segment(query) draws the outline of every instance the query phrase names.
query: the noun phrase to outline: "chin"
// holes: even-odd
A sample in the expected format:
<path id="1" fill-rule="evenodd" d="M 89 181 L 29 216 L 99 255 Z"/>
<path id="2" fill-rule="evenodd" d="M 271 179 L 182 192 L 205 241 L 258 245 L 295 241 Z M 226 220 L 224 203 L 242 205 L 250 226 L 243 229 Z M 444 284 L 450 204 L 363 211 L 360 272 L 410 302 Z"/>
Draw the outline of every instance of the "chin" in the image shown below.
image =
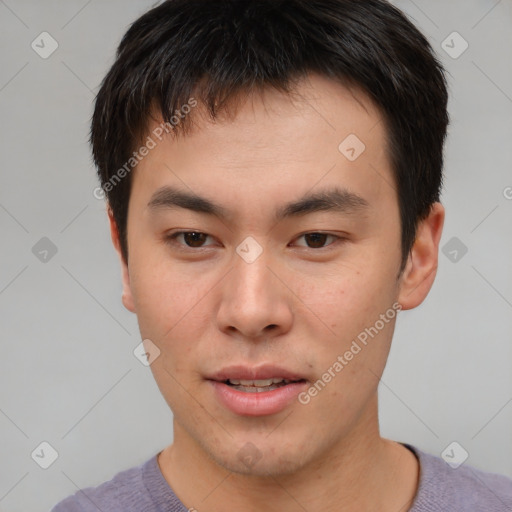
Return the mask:
<path id="1" fill-rule="evenodd" d="M 308 452 L 297 444 L 283 445 L 283 443 L 271 443 L 263 437 L 259 439 L 248 439 L 236 444 L 242 448 L 233 447 L 220 453 L 215 449 L 210 452 L 210 457 L 219 465 L 227 470 L 240 475 L 259 477 L 278 477 L 293 474 L 302 469 L 307 464 Z"/>

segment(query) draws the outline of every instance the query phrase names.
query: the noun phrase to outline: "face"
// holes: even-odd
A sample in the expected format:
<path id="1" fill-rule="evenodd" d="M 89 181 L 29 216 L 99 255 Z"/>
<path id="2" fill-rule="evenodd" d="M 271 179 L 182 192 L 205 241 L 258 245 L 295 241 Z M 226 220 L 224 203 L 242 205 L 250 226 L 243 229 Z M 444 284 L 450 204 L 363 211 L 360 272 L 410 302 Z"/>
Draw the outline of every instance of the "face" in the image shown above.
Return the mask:
<path id="1" fill-rule="evenodd" d="M 385 144 L 385 127 L 379 112 L 364 95 L 312 74 L 300 85 L 301 100 L 271 90 L 248 97 L 232 119 L 211 123 L 195 108 L 195 130 L 187 136 L 163 138 L 138 165 L 133 175 L 128 220 L 129 265 L 124 267 L 124 305 L 137 314 L 141 335 L 161 352 L 150 366 L 157 383 L 175 418 L 175 437 L 194 444 L 224 468 L 241 473 L 286 474 L 315 463 L 349 439 L 363 439 L 374 432 L 376 421 L 376 390 L 386 362 L 400 300 L 404 309 L 420 303 L 432 283 L 428 279 L 420 286 L 407 280 L 416 271 L 410 260 L 403 277 L 397 280 L 401 257 L 398 201 Z"/>

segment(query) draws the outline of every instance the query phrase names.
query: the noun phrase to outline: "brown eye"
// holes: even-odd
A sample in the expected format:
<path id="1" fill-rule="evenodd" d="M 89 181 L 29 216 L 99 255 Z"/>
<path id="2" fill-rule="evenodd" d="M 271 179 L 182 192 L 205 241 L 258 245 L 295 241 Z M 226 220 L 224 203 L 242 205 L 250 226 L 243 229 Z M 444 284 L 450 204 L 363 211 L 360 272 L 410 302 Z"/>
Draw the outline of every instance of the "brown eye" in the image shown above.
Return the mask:
<path id="1" fill-rule="evenodd" d="M 184 248 L 202 248 L 206 240 L 209 236 L 206 233 L 191 231 L 188 232 L 182 231 L 181 232 L 177 232 L 167 237 L 167 240 L 171 243 L 176 244 Z M 179 237 L 183 237 L 184 243 L 177 241 Z"/>
<path id="2" fill-rule="evenodd" d="M 188 233 L 183 233 L 184 240 L 187 245 L 191 247 L 201 247 L 205 240 L 208 235 L 198 232 L 186 232 Z"/>
<path id="3" fill-rule="evenodd" d="M 331 238 L 335 241 L 342 238 L 337 236 L 326 233 L 316 232 L 308 233 L 302 235 L 297 239 L 303 238 L 306 242 L 306 247 L 313 249 L 320 249 L 332 245 L 333 242 L 329 243 L 330 244 L 325 245 L 329 238 Z"/>
<path id="4" fill-rule="evenodd" d="M 326 240 L 329 235 L 321 233 L 310 233 L 312 234 L 307 234 L 306 233 L 305 238 L 308 242 L 309 246 L 313 248 L 318 248 L 323 246 L 324 245 Z"/>

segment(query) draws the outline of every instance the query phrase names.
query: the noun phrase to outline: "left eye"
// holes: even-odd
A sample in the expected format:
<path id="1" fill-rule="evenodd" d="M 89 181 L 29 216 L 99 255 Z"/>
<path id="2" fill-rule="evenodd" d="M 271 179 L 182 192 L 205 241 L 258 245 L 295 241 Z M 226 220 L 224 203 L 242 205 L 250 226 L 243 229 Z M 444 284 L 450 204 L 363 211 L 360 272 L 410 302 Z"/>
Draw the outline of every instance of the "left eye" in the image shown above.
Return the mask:
<path id="1" fill-rule="evenodd" d="M 321 248 L 325 245 L 326 241 L 329 237 L 335 240 L 340 239 L 340 237 L 326 233 L 314 232 L 304 234 L 296 239 L 305 238 L 308 248 L 314 249 Z M 332 241 L 331 244 L 326 245 L 332 245 Z"/>

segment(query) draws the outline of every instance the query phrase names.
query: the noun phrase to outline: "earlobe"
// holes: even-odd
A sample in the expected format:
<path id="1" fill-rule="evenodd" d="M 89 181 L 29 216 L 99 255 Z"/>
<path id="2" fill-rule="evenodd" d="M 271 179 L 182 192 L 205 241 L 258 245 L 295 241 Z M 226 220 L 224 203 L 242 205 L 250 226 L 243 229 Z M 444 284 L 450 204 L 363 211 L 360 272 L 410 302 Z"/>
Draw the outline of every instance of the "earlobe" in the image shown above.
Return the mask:
<path id="1" fill-rule="evenodd" d="M 119 233 L 116 222 L 114 219 L 112 211 L 110 207 L 107 207 L 108 215 L 110 223 L 111 238 L 114 246 L 118 254 L 121 266 L 121 273 L 123 289 L 122 298 L 122 302 L 126 309 L 127 309 L 135 314 L 135 307 L 131 289 L 129 272 L 127 262 L 126 263 L 122 254 Z"/>
<path id="2" fill-rule="evenodd" d="M 400 291 L 398 300 L 402 306 L 402 310 L 413 309 L 422 303 L 428 294 L 433 284 L 436 274 L 438 263 L 438 259 L 439 243 L 441 238 L 445 215 L 444 207 L 439 202 L 435 202 L 432 206 L 429 216 L 419 223 L 414 244 L 412 248 L 405 268 L 400 281 Z"/>

